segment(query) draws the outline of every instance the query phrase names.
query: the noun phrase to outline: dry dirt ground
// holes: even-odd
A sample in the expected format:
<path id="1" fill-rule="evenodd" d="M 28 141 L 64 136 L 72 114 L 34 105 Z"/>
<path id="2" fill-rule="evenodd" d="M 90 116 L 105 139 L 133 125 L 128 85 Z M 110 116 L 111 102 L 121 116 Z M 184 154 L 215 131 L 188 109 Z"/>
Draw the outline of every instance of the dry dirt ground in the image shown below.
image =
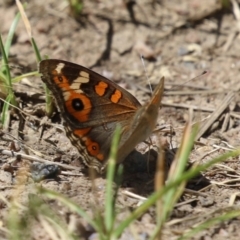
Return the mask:
<path id="1" fill-rule="evenodd" d="M 239 146 L 240 118 L 239 80 L 240 66 L 240 41 L 239 30 L 240 16 L 238 3 L 234 1 L 227 7 L 219 6 L 220 1 L 174 0 L 153 1 L 147 0 L 135 1 L 85 1 L 82 13 L 77 20 L 70 16 L 68 2 L 52 0 L 43 1 L 31 0 L 26 7 L 26 12 L 31 24 L 33 35 L 42 55 L 74 62 L 90 68 L 109 78 L 128 90 L 142 103 L 147 102 L 151 94 L 147 80 L 146 72 L 154 89 L 161 76 L 165 76 L 165 91 L 157 127 L 171 128 L 172 132 L 161 132 L 151 139 L 155 150 L 159 136 L 169 143 L 169 150 L 179 147 L 183 129 L 188 118 L 189 109 L 194 109 L 194 122 L 198 121 L 202 123 L 202 128 L 191 154 L 190 162 L 203 163 L 228 150 Z M 37 156 L 70 166 L 81 168 L 79 170 L 64 169 L 57 177 L 37 183 L 49 189 L 55 190 L 71 198 L 89 213 L 93 215 L 92 206 L 94 199 L 92 192 L 92 183 L 86 169 L 79 159 L 78 152 L 69 142 L 61 128 L 61 122 L 58 113 L 48 121 L 45 117 L 44 91 L 40 77 L 26 78 L 13 86 L 26 118 L 24 129 L 24 139 L 18 142 L 18 131 L 19 125 L 18 116 L 12 114 L 9 131 L 4 131 L 1 135 L 0 148 L 6 150 L 14 150 L 27 153 L 32 156 Z M 176 239 L 187 229 L 202 221 L 224 212 L 230 207 L 239 209 L 239 192 L 240 180 L 239 158 L 237 157 L 215 166 L 203 174 L 201 179 L 190 184 L 188 188 L 195 190 L 195 194 L 185 193 L 181 200 L 184 204 L 177 206 L 163 232 L 164 239 Z M 137 206 L 139 200 L 123 194 L 126 189 L 146 198 L 153 190 L 153 173 L 148 173 L 147 168 L 137 169 L 139 164 L 136 159 L 134 169 L 127 165 L 117 204 L 122 210 L 122 217 Z M 23 23 L 20 20 L 10 52 L 10 64 L 12 72 L 15 76 L 37 70 L 37 63 Z M 18 161 L 12 157 L 0 154 L 0 196 L 9 200 L 14 193 L 14 186 L 17 169 L 30 160 L 23 159 Z M 240 217 L 214 226 L 191 239 L 240 239 Z M 0 0 L 0 31 L 5 40 L 17 9 L 12 1 Z M 139 239 L 147 239 L 155 227 L 154 212 L 148 211 L 133 225 Z M 71 219 L 72 213 L 54 201 L 49 201 L 51 207 L 68 225 Z M 31 234 L 33 239 L 51 239 L 37 220 Z M 29 194 L 34 192 L 34 182 L 30 176 L 24 189 L 20 193 L 20 199 L 23 204 L 27 201 Z M 98 176 L 95 181 L 99 203 L 103 199 L 106 180 L 104 176 Z M 5 227 L 8 213 L 7 204 L 0 200 L 0 227 Z M 77 218 L 79 235 L 85 233 L 85 239 L 93 236 L 91 231 L 81 219 Z M 127 230 L 121 239 L 134 239 L 131 230 Z M 143 152 L 149 149 L 143 142 L 138 148 Z M 156 160 L 156 153 L 151 149 L 150 160 Z M 139 55 L 144 55 L 145 72 Z M 5 239 L 5 232 L 1 229 L 0 238 Z M 200 76 L 204 71 L 208 73 Z M 8 165 L 11 160 L 12 166 Z"/>

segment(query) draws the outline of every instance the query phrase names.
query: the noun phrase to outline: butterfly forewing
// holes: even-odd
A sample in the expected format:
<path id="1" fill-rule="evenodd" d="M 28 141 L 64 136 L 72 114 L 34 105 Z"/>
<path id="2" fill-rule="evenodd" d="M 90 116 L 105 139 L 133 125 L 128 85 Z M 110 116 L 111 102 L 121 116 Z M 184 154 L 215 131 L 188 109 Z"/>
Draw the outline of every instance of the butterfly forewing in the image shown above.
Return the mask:
<path id="1" fill-rule="evenodd" d="M 56 99 L 61 112 L 68 113 L 70 114 L 63 116 L 63 118 L 67 118 L 67 121 L 74 126 L 78 125 L 84 127 L 89 127 L 98 125 L 105 121 L 107 115 L 108 121 L 118 121 L 127 117 L 134 113 L 139 106 L 142 106 L 135 97 L 115 83 L 100 75 L 82 66 L 60 60 L 45 60 L 40 63 L 40 73 L 42 73 L 42 79 L 53 93 Z M 84 111 L 78 111 L 78 108 L 72 110 L 73 98 L 77 107 L 84 107 Z M 79 115 L 83 114 L 83 122 L 79 116 Z M 79 98 L 81 101 L 74 100 Z"/>

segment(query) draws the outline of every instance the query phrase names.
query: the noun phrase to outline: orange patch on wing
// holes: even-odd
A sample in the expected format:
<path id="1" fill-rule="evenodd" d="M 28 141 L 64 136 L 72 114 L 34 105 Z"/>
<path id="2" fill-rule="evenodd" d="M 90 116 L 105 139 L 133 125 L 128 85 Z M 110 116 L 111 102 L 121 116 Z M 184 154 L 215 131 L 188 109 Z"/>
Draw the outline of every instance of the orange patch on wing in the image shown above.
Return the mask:
<path id="1" fill-rule="evenodd" d="M 105 93 L 108 86 L 108 84 L 104 82 L 100 81 L 96 86 L 95 84 L 95 91 L 99 96 L 103 96 Z"/>
<path id="2" fill-rule="evenodd" d="M 89 120 L 89 113 L 91 112 L 92 106 L 90 99 L 85 95 L 74 91 L 74 90 L 70 88 L 69 82 L 67 78 L 63 75 L 61 75 L 55 70 L 52 71 L 53 79 L 54 81 L 63 92 L 68 92 L 69 96 L 67 100 L 66 102 L 65 100 L 65 106 L 69 114 L 73 116 L 74 118 L 80 122 L 85 122 Z M 72 105 L 72 101 L 75 99 L 79 99 L 82 103 L 83 105 L 83 109 L 81 111 L 77 111 Z"/>
<path id="3" fill-rule="evenodd" d="M 93 156 L 95 156 L 98 160 L 103 161 L 104 159 L 103 153 L 102 155 L 100 152 L 100 148 L 98 143 L 97 142 L 93 142 L 92 140 L 88 138 L 85 142 L 85 144 L 87 148 L 88 153 Z"/>
<path id="4" fill-rule="evenodd" d="M 57 84 L 59 88 L 64 90 L 68 90 L 69 88 L 69 82 L 67 78 L 63 75 L 59 75 L 56 70 L 53 70 L 52 72 L 54 84 L 55 82 L 56 86 Z"/>
<path id="5" fill-rule="evenodd" d="M 89 126 L 89 128 L 77 129 L 72 132 L 77 136 L 81 138 L 82 137 L 86 135 L 91 129 Z"/>
<path id="6" fill-rule="evenodd" d="M 118 90 L 116 89 L 114 93 L 113 95 L 112 93 L 111 100 L 113 103 L 118 103 L 122 96 L 122 93 Z"/>
<path id="7" fill-rule="evenodd" d="M 69 96 L 68 101 L 65 102 L 66 109 L 67 109 L 69 114 L 70 114 L 76 119 L 80 122 L 85 122 L 89 120 L 89 115 L 92 109 L 92 105 L 90 100 L 86 95 L 77 93 L 75 91 L 71 90 L 69 90 L 70 95 Z M 82 103 L 84 108 L 80 111 L 75 110 L 72 105 L 72 103 L 73 99 L 78 99 L 83 102 Z"/>
<path id="8" fill-rule="evenodd" d="M 101 161 L 105 160 L 104 159 L 104 155 L 100 153 L 97 155 L 97 159 Z"/>

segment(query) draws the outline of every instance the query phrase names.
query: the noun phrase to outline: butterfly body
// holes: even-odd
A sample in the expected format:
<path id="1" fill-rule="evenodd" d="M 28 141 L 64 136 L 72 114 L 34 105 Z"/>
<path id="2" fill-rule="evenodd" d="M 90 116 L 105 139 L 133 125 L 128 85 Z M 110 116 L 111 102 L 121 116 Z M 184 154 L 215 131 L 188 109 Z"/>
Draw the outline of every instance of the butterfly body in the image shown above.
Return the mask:
<path id="1" fill-rule="evenodd" d="M 117 161 L 120 162 L 131 152 L 138 143 L 146 139 L 151 133 L 155 126 L 163 91 L 164 80 L 162 79 L 154 92 L 150 102 L 143 106 L 139 102 L 135 97 L 115 83 L 85 67 L 72 63 L 55 59 L 48 59 L 40 62 L 39 71 L 42 75 L 42 80 L 52 92 L 55 98 L 63 119 L 67 137 L 68 137 L 73 145 L 77 148 L 83 159 L 86 165 L 93 167 L 100 171 L 105 167 L 109 153 L 113 134 L 118 123 L 121 127 L 121 137 L 118 152 Z"/>

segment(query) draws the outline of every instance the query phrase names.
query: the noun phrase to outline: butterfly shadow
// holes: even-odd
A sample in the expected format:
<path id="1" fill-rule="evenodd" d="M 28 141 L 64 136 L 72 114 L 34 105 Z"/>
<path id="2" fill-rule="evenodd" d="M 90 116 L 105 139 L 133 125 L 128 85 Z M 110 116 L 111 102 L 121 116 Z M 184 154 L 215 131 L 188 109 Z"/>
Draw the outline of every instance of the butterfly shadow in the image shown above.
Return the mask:
<path id="1" fill-rule="evenodd" d="M 157 164 L 158 154 L 154 149 L 150 149 L 150 150 L 143 154 L 135 150 L 128 155 L 123 163 L 124 169 L 121 187 L 125 187 L 138 194 L 142 196 L 147 196 L 154 191 L 154 180 L 155 174 L 157 170 L 156 168 Z M 196 191 L 198 191 L 203 188 L 209 185 L 210 181 L 201 174 L 199 174 L 188 182 L 186 188 Z M 170 167 L 174 159 L 175 154 L 177 151 L 177 149 L 172 149 L 165 152 L 165 176 L 167 177 Z M 192 164 L 188 163 L 185 170 L 191 168 Z"/>

